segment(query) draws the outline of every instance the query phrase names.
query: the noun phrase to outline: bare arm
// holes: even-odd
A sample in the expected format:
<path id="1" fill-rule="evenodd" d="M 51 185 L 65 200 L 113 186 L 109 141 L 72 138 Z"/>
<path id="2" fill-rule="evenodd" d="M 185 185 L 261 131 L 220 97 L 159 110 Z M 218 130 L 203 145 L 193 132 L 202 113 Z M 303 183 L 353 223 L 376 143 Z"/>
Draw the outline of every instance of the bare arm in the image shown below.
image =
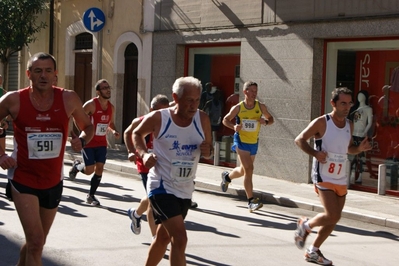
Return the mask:
<path id="1" fill-rule="evenodd" d="M 325 151 L 318 151 L 313 148 L 309 145 L 308 140 L 312 138 L 320 138 L 324 135 L 326 128 L 326 122 L 324 116 L 321 116 L 310 122 L 310 124 L 295 138 L 295 142 L 298 147 L 306 153 L 313 157 L 314 157 L 320 162 L 325 164 L 326 160 L 327 152 Z"/>
<path id="2" fill-rule="evenodd" d="M 212 135 L 211 130 L 211 126 L 209 117 L 205 112 L 201 111 L 200 112 L 200 116 L 202 128 L 204 132 L 205 138 L 205 140 L 201 143 L 200 147 L 201 151 L 201 155 L 206 158 L 211 158 L 213 154 Z"/>
<path id="3" fill-rule="evenodd" d="M 115 109 L 114 105 L 111 104 L 112 112 L 111 120 L 108 127 L 108 128 L 113 131 L 112 132 L 116 139 L 119 139 L 120 135 L 120 134 L 116 129 L 114 121 L 115 123 Z"/>
<path id="4" fill-rule="evenodd" d="M 231 121 L 237 116 L 237 115 L 240 109 L 240 105 L 238 104 L 234 106 L 230 109 L 230 110 L 228 114 L 223 118 L 222 123 L 227 127 L 234 130 L 234 131 L 238 131 L 241 129 L 241 125 L 237 125 Z"/>
<path id="5" fill-rule="evenodd" d="M 161 123 L 161 113 L 158 111 L 154 111 L 149 114 L 145 116 L 141 123 L 133 130 L 133 143 L 139 157 L 143 159 L 144 167 L 150 168 L 155 165 L 157 159 L 155 154 L 151 153 L 152 154 L 148 153 L 147 146 L 145 140 L 145 136 L 151 133 L 157 136 Z"/>
<path id="6" fill-rule="evenodd" d="M 79 138 L 83 139 L 86 144 L 91 140 L 94 135 L 94 128 L 87 114 L 83 108 L 82 103 L 80 99 L 77 94 L 73 91 L 68 90 L 64 90 L 63 98 L 67 114 L 69 117 L 72 116 L 76 125 L 81 131 Z M 79 152 L 83 148 L 81 141 L 77 137 L 73 137 L 71 141 L 72 147 L 75 147 L 74 150 Z"/>
<path id="7" fill-rule="evenodd" d="M 266 125 L 272 125 L 274 123 L 274 119 L 273 117 L 268 111 L 267 106 L 262 103 L 260 103 L 260 107 L 262 114 L 264 117 L 264 119 L 259 123 Z"/>
<path id="8" fill-rule="evenodd" d="M 128 157 L 129 161 L 133 161 L 135 163 L 137 158 L 136 154 L 136 150 L 134 146 L 132 137 L 133 131 L 141 122 L 142 120 L 142 118 L 134 118 L 132 122 L 126 129 L 123 136 L 124 138 L 125 145 L 127 149 L 128 153 Z"/>

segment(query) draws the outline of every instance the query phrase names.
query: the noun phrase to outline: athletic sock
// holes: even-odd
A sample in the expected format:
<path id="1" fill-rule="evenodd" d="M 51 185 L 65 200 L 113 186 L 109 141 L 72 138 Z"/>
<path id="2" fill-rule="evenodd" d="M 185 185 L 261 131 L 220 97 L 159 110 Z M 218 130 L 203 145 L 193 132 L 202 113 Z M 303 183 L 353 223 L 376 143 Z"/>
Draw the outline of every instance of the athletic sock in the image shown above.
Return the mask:
<path id="1" fill-rule="evenodd" d="M 91 185 L 89 194 L 92 195 L 94 195 L 98 188 L 102 178 L 103 177 L 95 174 L 94 174 L 91 180 Z"/>
<path id="2" fill-rule="evenodd" d="M 225 179 L 227 182 L 231 182 L 232 181 L 229 176 L 229 175 L 228 173 L 225 177 Z"/>
<path id="3" fill-rule="evenodd" d="M 76 167 L 79 171 L 84 172 L 82 170 L 84 169 L 85 165 L 86 164 L 81 163 L 76 166 Z"/>
<path id="4" fill-rule="evenodd" d="M 248 204 L 251 203 L 254 198 L 252 197 L 248 199 Z"/>
<path id="5" fill-rule="evenodd" d="M 316 252 L 320 249 L 312 245 L 310 245 L 309 250 L 312 252 Z"/>
<path id="6" fill-rule="evenodd" d="M 136 209 L 133 213 L 133 216 L 138 219 L 139 218 L 140 218 L 142 217 L 138 215 Z"/>

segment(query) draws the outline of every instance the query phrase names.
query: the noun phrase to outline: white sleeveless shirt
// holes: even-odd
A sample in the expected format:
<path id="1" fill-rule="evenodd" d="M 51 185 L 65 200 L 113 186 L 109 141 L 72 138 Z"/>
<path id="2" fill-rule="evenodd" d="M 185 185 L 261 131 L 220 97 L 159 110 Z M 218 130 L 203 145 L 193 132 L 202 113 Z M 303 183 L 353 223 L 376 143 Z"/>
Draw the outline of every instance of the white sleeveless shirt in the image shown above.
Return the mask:
<path id="1" fill-rule="evenodd" d="M 191 199 L 194 188 L 194 180 L 198 163 L 201 155 L 200 145 L 205 139 L 204 133 L 202 127 L 198 109 L 190 126 L 184 127 L 177 126 L 173 121 L 171 117 L 171 109 L 160 109 L 162 123 L 158 136 L 154 136 L 153 143 L 153 152 L 157 157 L 157 161 L 154 167 L 149 170 L 147 185 L 148 196 L 159 194 L 172 194 L 179 198 L 186 199 Z"/>
<path id="2" fill-rule="evenodd" d="M 343 128 L 337 127 L 333 121 L 330 115 L 325 115 L 326 123 L 326 130 L 324 135 L 319 139 L 315 139 L 315 143 L 314 146 L 317 151 L 325 151 L 328 153 L 327 158 L 327 164 L 320 164 L 315 157 L 313 158 L 312 179 L 314 184 L 321 182 L 327 182 L 339 185 L 346 185 L 347 183 L 346 163 L 348 163 L 347 155 L 348 149 L 351 139 L 350 124 L 348 120 Z"/>

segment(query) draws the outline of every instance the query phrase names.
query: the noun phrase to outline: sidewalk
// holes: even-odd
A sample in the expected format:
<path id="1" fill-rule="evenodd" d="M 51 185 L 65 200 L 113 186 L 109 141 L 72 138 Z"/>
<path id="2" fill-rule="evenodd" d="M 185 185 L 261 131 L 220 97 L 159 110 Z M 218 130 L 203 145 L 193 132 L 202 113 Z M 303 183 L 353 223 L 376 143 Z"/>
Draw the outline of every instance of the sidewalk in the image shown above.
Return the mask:
<path id="1" fill-rule="evenodd" d="M 397 229 L 399 229 L 399 198 L 352 190 L 349 190 L 342 216 L 343 217 Z M 290 207 L 294 207 L 318 212 L 322 210 L 319 200 L 314 191 L 312 184 L 300 184 L 258 175 L 254 175 L 253 179 L 255 191 L 254 190 L 255 197 L 259 197 L 264 203 L 270 203 Z M 205 164 L 199 164 L 197 171 L 196 184 L 196 188 L 203 188 L 211 190 L 220 191 L 221 173 L 230 168 L 221 167 Z M 105 168 L 114 171 L 118 171 L 133 174 L 137 173 L 135 165 L 127 160 L 127 153 L 123 146 L 118 145 L 115 149 L 108 149 L 107 158 Z M 245 198 L 245 192 L 243 186 L 242 177 L 230 184 L 227 193 Z M 72 165 L 73 159 L 81 159 L 81 155 L 72 151 L 68 141 L 65 154 L 65 164 Z M 7 149 L 12 151 L 12 136 L 7 136 Z M 138 180 L 140 180 L 139 175 L 134 175 Z"/>

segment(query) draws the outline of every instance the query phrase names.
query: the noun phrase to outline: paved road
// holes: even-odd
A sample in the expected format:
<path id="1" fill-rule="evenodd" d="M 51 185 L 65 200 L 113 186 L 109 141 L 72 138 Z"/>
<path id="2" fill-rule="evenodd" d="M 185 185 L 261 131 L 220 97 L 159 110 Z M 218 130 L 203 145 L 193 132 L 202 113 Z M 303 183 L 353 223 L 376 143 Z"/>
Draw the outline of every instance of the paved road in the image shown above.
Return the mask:
<path id="1" fill-rule="evenodd" d="M 151 238 L 147 224 L 143 223 L 142 235 L 137 236 L 132 234 L 129 227 L 130 222 L 125 213 L 129 207 L 137 205 L 144 192 L 141 182 L 137 177 L 116 172 L 105 172 L 103 178 L 103 182 L 99 189 L 98 196 L 103 206 L 100 208 L 87 205 L 84 201 L 89 185 L 89 177 L 79 174 L 76 182 L 65 181 L 64 196 L 46 245 L 44 253 L 44 265 L 62 265 L 69 266 L 92 265 L 106 266 L 133 265 L 144 265 Z M 297 208 L 290 208 L 269 204 L 256 213 L 250 214 L 245 207 L 245 202 L 234 196 L 229 196 L 202 188 L 194 193 L 194 199 L 200 204 L 196 211 L 190 211 L 186 221 L 189 239 L 187 250 L 187 265 L 310 265 L 302 260 L 303 251 L 298 250 L 293 243 L 293 234 L 297 217 L 303 214 L 313 216 L 312 212 Z M 338 265 L 397 265 L 398 258 L 397 253 L 399 242 L 399 230 L 343 219 L 323 248 L 323 253 Z M 20 224 L 12 203 L 4 198 L 3 189 L 0 189 L 0 266 L 15 265 L 18 257 L 18 250 L 24 238 Z M 0 187 L 5 187 L 4 171 L 0 170 Z M 167 252 L 160 265 L 168 265 Z M 65 175 L 70 167 L 66 166 Z M 310 239 L 315 238 L 311 234 Z"/>

